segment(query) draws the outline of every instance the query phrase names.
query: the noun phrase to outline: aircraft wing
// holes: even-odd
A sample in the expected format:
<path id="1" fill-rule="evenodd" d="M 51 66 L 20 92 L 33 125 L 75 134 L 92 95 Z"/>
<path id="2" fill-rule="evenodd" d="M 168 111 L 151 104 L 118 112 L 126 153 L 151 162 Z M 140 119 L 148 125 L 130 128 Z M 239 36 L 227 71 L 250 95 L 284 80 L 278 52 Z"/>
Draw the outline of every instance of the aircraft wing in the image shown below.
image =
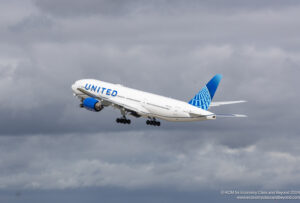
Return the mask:
<path id="1" fill-rule="evenodd" d="M 214 107 L 219 106 L 232 104 L 243 103 L 247 101 L 241 100 L 237 101 L 227 101 L 215 102 L 211 102 L 210 107 Z"/>
<path id="2" fill-rule="evenodd" d="M 99 101 L 108 105 L 110 105 L 121 110 L 125 110 L 132 113 L 134 115 L 145 115 L 149 114 L 149 111 L 140 105 L 135 102 L 130 101 L 126 101 L 126 103 L 123 103 L 115 101 L 115 100 L 108 97 L 97 95 L 95 95 L 88 91 L 82 88 L 77 88 L 79 91 L 85 94 L 90 97 L 92 97 L 99 100 Z M 137 114 L 134 114 L 135 113 Z"/>

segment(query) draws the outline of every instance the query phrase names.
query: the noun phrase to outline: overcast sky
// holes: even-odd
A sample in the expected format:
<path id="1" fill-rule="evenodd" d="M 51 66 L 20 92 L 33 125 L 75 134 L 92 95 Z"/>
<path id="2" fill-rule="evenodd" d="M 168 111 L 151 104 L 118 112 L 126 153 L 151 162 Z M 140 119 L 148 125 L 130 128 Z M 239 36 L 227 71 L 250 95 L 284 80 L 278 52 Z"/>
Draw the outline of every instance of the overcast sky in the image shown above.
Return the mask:
<path id="1" fill-rule="evenodd" d="M 135 0 L 0 0 L 0 201 L 7 202 L 81 202 L 85 201 L 94 202 L 199 202 L 203 200 L 214 202 L 235 200 L 220 195 L 221 189 L 252 190 L 300 190 L 300 128 L 299 124 L 300 26 L 300 2 L 291 0 L 229 0 L 225 1 Z M 216 113 L 233 113 L 248 114 L 248 118 L 239 119 L 225 118 L 212 121 L 185 123 L 170 123 L 162 120 L 162 127 L 147 126 L 144 119 L 132 119 L 132 125 L 121 125 L 114 122 L 120 115 L 119 111 L 109 108 L 97 113 L 80 109 L 78 100 L 72 96 L 71 86 L 74 81 L 84 78 L 94 78 L 188 101 L 217 73 L 222 74 L 223 78 L 214 97 L 215 101 L 237 100 L 244 99 L 248 103 L 222 107 L 216 107 L 209 109 Z"/>

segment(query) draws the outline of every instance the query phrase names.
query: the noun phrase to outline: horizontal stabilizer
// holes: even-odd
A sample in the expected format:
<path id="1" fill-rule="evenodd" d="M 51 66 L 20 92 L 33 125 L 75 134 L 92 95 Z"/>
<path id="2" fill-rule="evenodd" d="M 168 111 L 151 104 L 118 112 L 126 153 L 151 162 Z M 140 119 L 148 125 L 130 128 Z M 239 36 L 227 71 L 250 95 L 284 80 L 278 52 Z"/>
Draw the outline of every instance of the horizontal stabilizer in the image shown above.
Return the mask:
<path id="1" fill-rule="evenodd" d="M 237 114 L 216 114 L 216 117 L 247 117 L 247 115 Z"/>
<path id="2" fill-rule="evenodd" d="M 227 101 L 215 102 L 211 102 L 210 107 L 214 107 L 219 106 L 232 104 L 243 103 L 247 101 L 241 100 L 237 101 Z"/>

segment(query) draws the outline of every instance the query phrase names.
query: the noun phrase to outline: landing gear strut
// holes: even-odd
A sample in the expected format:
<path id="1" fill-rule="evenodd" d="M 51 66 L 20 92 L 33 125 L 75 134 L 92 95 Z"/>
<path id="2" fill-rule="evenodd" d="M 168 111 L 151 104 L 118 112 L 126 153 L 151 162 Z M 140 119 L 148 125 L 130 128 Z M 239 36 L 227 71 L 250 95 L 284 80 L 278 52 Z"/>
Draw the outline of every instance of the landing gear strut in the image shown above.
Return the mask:
<path id="1" fill-rule="evenodd" d="M 148 120 L 146 122 L 147 125 L 160 126 L 160 122 L 158 120 L 157 122 L 155 118 Z"/>
<path id="2" fill-rule="evenodd" d="M 131 120 L 126 118 L 127 111 L 123 108 L 121 109 L 120 109 L 122 116 L 121 118 L 117 118 L 116 121 L 118 123 L 126 124 L 130 124 L 131 122 Z"/>
<path id="3" fill-rule="evenodd" d="M 130 124 L 131 122 L 131 120 L 126 118 L 125 116 L 121 118 L 117 118 L 116 121 L 118 123 L 126 124 Z"/>

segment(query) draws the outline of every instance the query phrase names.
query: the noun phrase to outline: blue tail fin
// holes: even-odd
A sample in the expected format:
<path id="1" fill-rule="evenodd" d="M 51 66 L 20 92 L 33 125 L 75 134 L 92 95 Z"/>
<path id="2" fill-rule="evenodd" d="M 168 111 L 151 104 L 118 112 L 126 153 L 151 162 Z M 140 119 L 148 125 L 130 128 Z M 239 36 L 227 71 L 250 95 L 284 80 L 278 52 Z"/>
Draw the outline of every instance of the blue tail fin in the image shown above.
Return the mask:
<path id="1" fill-rule="evenodd" d="M 218 74 L 217 74 L 207 83 L 205 87 L 204 87 L 196 94 L 194 98 L 189 101 L 189 105 L 190 104 L 199 108 L 206 110 L 208 109 L 211 102 L 213 98 L 219 84 L 222 78 L 222 75 Z"/>

